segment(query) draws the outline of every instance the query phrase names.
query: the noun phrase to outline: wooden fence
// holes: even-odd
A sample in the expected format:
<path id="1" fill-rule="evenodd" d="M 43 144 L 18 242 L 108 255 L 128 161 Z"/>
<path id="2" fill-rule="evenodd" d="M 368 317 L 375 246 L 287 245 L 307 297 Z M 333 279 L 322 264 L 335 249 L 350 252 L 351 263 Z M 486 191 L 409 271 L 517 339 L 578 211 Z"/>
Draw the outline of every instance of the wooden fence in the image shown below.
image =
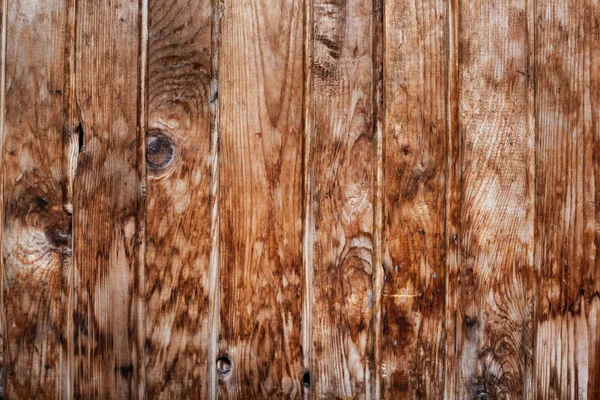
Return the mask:
<path id="1" fill-rule="evenodd" d="M 3 0 L 1 53 L 2 211 L 2 323 L 4 396 L 8 399 L 169 399 L 192 398 L 250 399 L 269 398 L 358 399 L 600 399 L 600 2 L 594 0 L 84 0 Z"/>

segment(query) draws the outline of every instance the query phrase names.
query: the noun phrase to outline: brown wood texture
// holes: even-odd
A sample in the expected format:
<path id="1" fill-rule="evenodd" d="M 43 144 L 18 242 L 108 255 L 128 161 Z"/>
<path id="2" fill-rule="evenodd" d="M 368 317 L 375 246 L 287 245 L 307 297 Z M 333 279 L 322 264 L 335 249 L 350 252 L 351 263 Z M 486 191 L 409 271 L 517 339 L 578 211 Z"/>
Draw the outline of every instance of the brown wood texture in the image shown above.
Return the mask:
<path id="1" fill-rule="evenodd" d="M 302 274 L 302 242 L 303 66 L 303 3 L 296 0 L 287 0 L 275 3 L 256 0 L 228 0 L 223 2 L 219 59 L 220 143 L 220 316 L 219 347 L 220 399 L 299 397 L 301 390 L 302 368 L 301 335 Z"/>
<path id="2" fill-rule="evenodd" d="M 532 107 L 529 94 L 531 61 L 528 56 L 529 36 L 528 0 L 513 0 L 459 2 L 459 60 L 458 117 L 460 148 L 460 273 L 460 288 L 456 323 L 458 368 L 457 398 L 525 398 L 529 393 L 533 351 L 533 286 L 534 282 L 533 257 L 533 219 L 534 177 L 532 171 L 535 155 L 533 143 L 534 133 L 528 121 Z"/>
<path id="3" fill-rule="evenodd" d="M 312 84 L 311 96 L 313 141 L 312 192 L 314 235 L 313 239 L 314 255 L 313 305 L 312 310 L 313 334 L 312 392 L 316 399 L 337 397 L 365 398 L 370 387 L 367 344 L 371 321 L 373 258 L 375 140 L 372 124 L 373 55 L 372 50 L 372 1 L 313 1 Z"/>
<path id="4" fill-rule="evenodd" d="M 446 45 L 446 2 L 437 0 L 431 1 L 386 2 L 384 29 L 386 50 L 384 57 L 385 111 L 384 128 L 385 213 L 382 352 L 383 398 L 442 398 L 444 387 L 445 334 L 444 325 L 445 281 L 445 187 L 447 162 L 446 113 L 447 60 Z"/>
<path id="5" fill-rule="evenodd" d="M 2 180 L 0 206 L 2 384 L 0 398 L 15 399 L 271 399 L 600 399 L 600 161 L 600 4 L 595 0 L 171 0 L 3 0 L 1 12 L 0 116 Z"/>
<path id="6" fill-rule="evenodd" d="M 74 330 L 74 398 L 134 398 L 143 380 L 137 360 L 144 355 L 138 354 L 138 302 L 142 300 L 143 288 L 138 280 L 139 258 L 139 231 L 144 226 L 138 215 L 138 197 L 142 191 L 139 173 L 139 163 L 144 163 L 139 154 L 139 143 L 144 132 L 140 125 L 141 104 L 139 100 L 140 72 L 141 11 L 138 3 L 122 0 L 103 0 L 91 2 L 77 2 L 75 89 L 81 124 L 80 143 L 74 186 L 73 212 L 74 290 L 73 316 Z"/>
<path id="7" fill-rule="evenodd" d="M 598 229 L 598 142 L 600 138 L 599 112 L 600 102 L 599 91 L 600 71 L 594 66 L 600 59 L 600 4 L 595 1 L 571 1 L 556 0 L 537 4 L 535 10 L 537 31 L 536 54 L 536 67 L 537 185 L 536 205 L 538 294 L 537 298 L 535 391 L 537 398 L 578 399 L 583 398 L 600 399 L 600 274 L 597 248 L 600 236 Z"/>
<path id="8" fill-rule="evenodd" d="M 148 398 L 184 398 L 195 392 L 206 398 L 207 368 L 207 357 L 209 338 L 209 265 L 211 253 L 211 189 L 212 183 L 209 97 L 211 74 L 211 24 L 212 8 L 209 0 L 167 2 L 151 0 L 149 4 L 149 129 L 147 139 L 148 181 L 147 193 L 146 276 L 146 343 Z"/>

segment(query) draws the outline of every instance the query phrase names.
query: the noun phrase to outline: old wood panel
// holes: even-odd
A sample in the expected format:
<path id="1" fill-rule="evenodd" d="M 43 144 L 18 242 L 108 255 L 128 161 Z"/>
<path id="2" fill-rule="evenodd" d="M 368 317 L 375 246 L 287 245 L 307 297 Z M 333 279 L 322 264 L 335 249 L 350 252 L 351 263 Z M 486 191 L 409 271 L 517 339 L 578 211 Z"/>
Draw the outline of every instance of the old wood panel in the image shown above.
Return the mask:
<path id="1" fill-rule="evenodd" d="M 369 393 L 369 356 L 367 344 L 371 320 L 373 257 L 375 139 L 372 118 L 373 61 L 372 44 L 372 1 L 313 1 L 313 42 L 312 65 L 313 83 L 311 96 L 313 140 L 313 201 L 314 223 L 313 338 L 312 389 L 314 398 L 366 398 Z"/>
<path id="2" fill-rule="evenodd" d="M 457 398 L 489 397 L 496 398 L 524 398 L 530 386 L 528 369 L 531 369 L 533 338 L 533 207 L 534 183 L 531 167 L 534 160 L 533 131 L 528 125 L 530 106 L 529 101 L 528 6 L 527 0 L 482 1 L 460 2 L 459 17 L 460 22 L 459 93 L 459 115 L 461 191 L 460 216 L 461 278 L 457 320 L 458 375 Z"/>
<path id="3" fill-rule="evenodd" d="M 70 76 L 65 64 L 65 48 L 70 45 L 68 19 L 70 3 L 66 1 L 46 2 L 5 2 L 6 22 L 2 49 L 6 51 L 4 72 L 6 81 L 2 86 L 6 117 L 3 127 L 3 180 L 4 206 L 2 235 L 3 277 L 4 360 L 5 396 L 9 398 L 56 398 L 69 393 L 67 338 L 68 314 L 67 309 L 71 267 L 71 217 L 62 191 L 67 183 L 63 166 L 63 89 Z"/>
<path id="4" fill-rule="evenodd" d="M 597 247 L 599 235 L 597 222 L 598 176 L 599 103 L 598 86 L 600 75 L 595 65 L 600 59 L 600 5 L 594 1 L 559 1 L 538 2 L 536 9 L 537 33 L 536 62 L 537 94 L 536 114 L 537 130 L 537 213 L 536 224 L 538 233 L 537 250 L 537 266 L 539 275 L 537 304 L 535 389 L 538 398 L 584 399 L 600 399 L 600 275 L 598 267 Z"/>
<path id="5" fill-rule="evenodd" d="M 211 189 L 212 185 L 209 98 L 211 74 L 211 0 L 166 2 L 161 0 L 151 0 L 149 6 L 149 130 L 147 138 L 148 182 L 147 192 L 146 323 L 146 346 L 148 389 L 148 398 L 184 398 L 193 391 L 206 398 L 207 358 L 210 326 L 208 322 L 209 298 L 209 264 L 211 252 Z"/>
<path id="6" fill-rule="evenodd" d="M 143 287 L 137 280 L 139 256 L 138 229 L 144 228 L 138 214 L 138 196 L 143 193 L 139 173 L 139 163 L 145 163 L 138 153 L 144 124 L 139 121 L 144 111 L 139 99 L 140 77 L 141 3 L 121 0 L 103 0 L 91 2 L 78 2 L 77 9 L 75 86 L 82 127 L 73 202 L 74 222 L 74 297 L 73 312 L 75 345 L 74 350 L 74 396 L 78 398 L 136 398 L 138 386 L 144 386 L 138 362 L 138 331 L 137 320 Z"/>
<path id="7" fill-rule="evenodd" d="M 228 0 L 223 2 L 219 58 L 220 144 L 220 315 L 219 350 L 220 398 L 240 398 L 297 397 L 301 391 L 302 364 L 301 339 L 302 269 L 302 182 L 303 30 L 303 2 L 295 0 L 287 0 L 275 3 L 252 0 Z"/>
<path id="8" fill-rule="evenodd" d="M 388 2 L 385 11 L 386 50 L 385 55 L 385 153 L 384 169 L 385 177 L 385 210 L 383 312 L 382 361 L 384 398 L 442 398 L 444 387 L 445 333 L 444 329 L 445 279 L 445 188 L 447 155 L 446 134 L 446 84 L 447 77 L 446 36 L 446 1 L 424 1 Z"/>

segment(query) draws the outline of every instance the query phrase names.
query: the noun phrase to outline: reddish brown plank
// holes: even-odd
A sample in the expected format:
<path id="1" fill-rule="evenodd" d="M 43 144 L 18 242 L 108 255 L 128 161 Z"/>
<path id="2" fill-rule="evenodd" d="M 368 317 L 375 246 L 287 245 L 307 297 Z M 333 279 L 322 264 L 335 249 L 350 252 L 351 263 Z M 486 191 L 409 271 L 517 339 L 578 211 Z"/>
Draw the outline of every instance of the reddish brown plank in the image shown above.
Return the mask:
<path id="1" fill-rule="evenodd" d="M 211 74 L 211 0 L 176 1 L 150 0 L 149 85 L 149 130 L 147 138 L 148 184 L 147 192 L 146 323 L 146 349 L 149 398 L 182 398 L 193 392 L 206 399 L 207 359 L 210 325 L 208 321 L 209 291 L 209 264 L 211 252 L 211 190 L 212 182 L 209 98 Z"/>
<path id="2" fill-rule="evenodd" d="M 225 0 L 223 4 L 219 75 L 220 124 L 220 308 L 221 322 L 219 338 L 220 360 L 217 365 L 220 372 L 219 398 L 229 399 L 298 397 L 301 391 L 302 364 L 301 339 L 302 269 L 302 174 L 303 1 L 285 0 L 277 3 L 255 0 Z"/>
<path id="3" fill-rule="evenodd" d="M 376 147 L 372 115 L 373 83 L 372 22 L 372 1 L 325 1 L 317 0 L 312 3 L 313 18 L 312 89 L 311 95 L 313 142 L 313 195 L 314 229 L 313 332 L 312 391 L 314 398 L 362 398 L 369 395 L 369 354 L 367 343 L 370 328 L 373 266 L 374 192 L 374 174 Z"/>
<path id="4" fill-rule="evenodd" d="M 144 64 L 140 58 L 142 34 L 142 22 L 145 18 L 144 2 L 133 2 L 122 0 L 102 0 L 91 2 L 78 2 L 77 10 L 75 86 L 82 127 L 79 154 L 73 194 L 74 230 L 74 300 L 73 309 L 74 331 L 74 398 L 138 398 L 144 384 L 139 361 L 144 356 L 139 354 L 140 304 L 143 288 L 140 278 L 140 242 L 144 223 L 140 220 L 139 207 L 144 188 L 140 173 L 143 169 L 143 154 L 139 154 L 145 132 L 143 96 L 140 92 L 140 72 Z"/>
<path id="5" fill-rule="evenodd" d="M 71 73 L 65 61 L 65 49 L 70 46 L 69 8 L 73 6 L 67 1 L 44 2 L 4 2 L 6 15 L 3 49 L 6 53 L 3 72 L 6 85 L 2 84 L 4 121 L 3 128 L 3 220 L 2 239 L 3 274 L 4 359 L 5 397 L 10 398 L 57 398 L 69 394 L 69 357 L 67 349 L 68 325 L 68 300 L 71 266 L 71 218 L 63 192 L 68 182 L 64 174 L 63 154 L 63 130 L 69 128 L 63 121 L 63 91 Z"/>
<path id="6" fill-rule="evenodd" d="M 525 0 L 459 2 L 458 16 L 460 21 L 459 98 L 460 170 L 461 174 L 460 205 L 460 231 L 459 235 L 461 271 L 456 328 L 458 367 L 457 395 L 459 399 L 480 397 L 503 398 L 524 398 L 529 394 L 533 339 L 533 207 L 534 185 L 532 166 L 534 161 L 533 130 L 529 125 L 531 82 L 529 52 L 530 43 L 528 9 L 531 5 Z"/>
<path id="7" fill-rule="evenodd" d="M 384 261 L 382 362 L 383 380 L 383 399 L 411 398 L 442 398 L 444 387 L 445 334 L 444 325 L 445 286 L 445 187 L 447 160 L 446 113 L 447 60 L 446 51 L 446 2 L 439 0 L 388 2 L 385 12 L 386 51 L 385 56 L 385 155 L 384 168 L 385 178 Z"/>
<path id="8" fill-rule="evenodd" d="M 600 284 L 599 259 L 597 255 L 600 233 L 598 229 L 598 190 L 599 166 L 597 152 L 600 138 L 599 117 L 600 98 L 598 94 L 600 75 L 596 64 L 600 59 L 600 3 L 590 0 L 536 2 L 536 4 L 536 55 L 537 190 L 536 205 L 538 293 L 537 304 L 535 384 L 537 398 L 560 399 L 600 399 Z"/>

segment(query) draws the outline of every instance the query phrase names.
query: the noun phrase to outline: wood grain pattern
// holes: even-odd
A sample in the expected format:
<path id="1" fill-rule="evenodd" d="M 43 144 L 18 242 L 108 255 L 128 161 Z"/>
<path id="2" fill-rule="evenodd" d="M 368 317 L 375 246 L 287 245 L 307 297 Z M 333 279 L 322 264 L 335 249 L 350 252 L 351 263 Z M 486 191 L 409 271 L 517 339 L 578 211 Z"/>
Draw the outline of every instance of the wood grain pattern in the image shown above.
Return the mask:
<path id="1" fill-rule="evenodd" d="M 460 2 L 459 119 L 461 147 L 461 207 L 460 216 L 461 278 L 457 328 L 458 366 L 457 398 L 525 398 L 531 385 L 527 378 L 532 361 L 533 331 L 533 207 L 534 183 L 530 167 L 534 159 L 533 132 L 528 126 L 529 96 L 528 18 L 526 1 L 482 1 Z"/>
<path id="2" fill-rule="evenodd" d="M 138 352 L 138 296 L 143 295 L 143 288 L 138 280 L 139 264 L 139 231 L 144 226 L 138 219 L 138 197 L 143 188 L 139 175 L 139 145 L 144 128 L 140 126 L 141 106 L 138 101 L 140 80 L 139 71 L 141 29 L 140 24 L 141 11 L 138 3 L 122 0 L 103 0 L 91 2 L 81 2 L 77 5 L 76 54 L 76 91 L 82 127 L 73 202 L 74 222 L 74 300 L 73 309 L 74 331 L 74 398 L 117 398 L 121 399 L 138 397 L 138 385 L 144 385 L 139 375 Z"/>
<path id="3" fill-rule="evenodd" d="M 6 85 L 3 85 L 6 119 L 3 128 L 3 228 L 2 232 L 4 332 L 5 394 L 6 398 L 55 398 L 68 393 L 69 382 L 66 326 L 71 264 L 71 218 L 64 206 L 63 188 L 66 183 L 62 165 L 63 133 L 63 87 L 70 71 L 64 69 L 64 51 L 67 44 L 67 1 L 53 1 L 48 3 L 30 2 L 6 2 L 6 28 L 3 48 L 6 52 Z"/>
<path id="4" fill-rule="evenodd" d="M 228 359 L 232 365 L 228 371 L 221 362 L 219 397 L 225 399 L 298 397 L 301 392 L 302 364 L 301 337 L 302 271 L 302 172 L 303 2 L 295 0 L 287 0 L 275 3 L 261 0 L 225 0 L 223 4 L 219 75 L 220 127 L 220 307 L 221 321 L 219 342 L 220 356 Z"/>
<path id="5" fill-rule="evenodd" d="M 211 73 L 211 23 L 212 9 L 210 0 L 184 0 L 173 2 L 150 0 L 149 84 L 149 130 L 147 138 L 147 152 L 149 179 L 147 192 L 146 325 L 146 349 L 149 398 L 186 398 L 195 393 L 206 399 L 207 355 L 210 326 L 208 322 L 209 288 L 209 264 L 211 252 L 211 146 L 209 101 Z"/>
<path id="6" fill-rule="evenodd" d="M 445 291 L 445 230 L 446 130 L 446 12 L 445 1 L 424 1 L 389 2 L 385 11 L 385 27 L 386 43 L 384 84 L 386 88 L 385 143 L 385 229 L 384 244 L 385 270 L 383 298 L 383 330 L 382 349 L 383 397 L 388 399 L 409 398 L 443 398 L 445 346 L 444 315 Z"/>
<path id="7" fill-rule="evenodd" d="M 312 128 L 314 132 L 313 177 L 313 203 L 314 217 L 313 344 L 312 391 L 315 398 L 370 398 L 368 337 L 370 328 L 373 266 L 373 258 L 375 137 L 372 123 L 373 56 L 372 49 L 372 1 L 317 1 L 313 3 L 313 45 Z"/>
<path id="8" fill-rule="evenodd" d="M 537 213 L 536 224 L 538 233 L 537 250 L 538 291 L 536 331 L 536 398 L 561 399 L 600 399 L 600 277 L 597 254 L 600 235 L 598 228 L 598 180 L 599 98 L 598 91 L 600 76 L 596 64 L 600 59 L 600 5 L 594 1 L 570 1 L 555 0 L 536 4 L 537 40 L 536 54 L 537 100 L 536 114 L 537 128 Z"/>

